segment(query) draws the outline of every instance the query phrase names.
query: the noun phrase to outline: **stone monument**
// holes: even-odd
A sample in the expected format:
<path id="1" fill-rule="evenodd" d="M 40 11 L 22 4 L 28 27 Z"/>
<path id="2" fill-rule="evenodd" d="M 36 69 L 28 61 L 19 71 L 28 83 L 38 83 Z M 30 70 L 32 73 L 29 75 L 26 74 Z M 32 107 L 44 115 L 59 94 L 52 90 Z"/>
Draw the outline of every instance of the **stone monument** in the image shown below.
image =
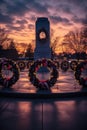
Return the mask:
<path id="1" fill-rule="evenodd" d="M 34 53 L 34 60 L 43 59 L 41 58 L 51 59 L 51 55 L 50 40 L 50 24 L 48 18 L 42 17 L 38 18 L 37 17 L 36 23 L 35 27 L 36 25 L 36 47 Z"/>

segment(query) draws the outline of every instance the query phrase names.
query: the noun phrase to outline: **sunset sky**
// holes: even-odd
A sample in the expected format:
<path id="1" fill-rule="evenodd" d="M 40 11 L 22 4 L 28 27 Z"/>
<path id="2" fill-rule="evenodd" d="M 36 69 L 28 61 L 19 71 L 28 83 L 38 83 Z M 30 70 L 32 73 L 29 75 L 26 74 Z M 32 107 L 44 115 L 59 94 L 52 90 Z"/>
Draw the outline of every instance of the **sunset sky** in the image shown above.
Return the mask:
<path id="1" fill-rule="evenodd" d="M 60 36 L 61 38 L 68 32 L 77 28 L 81 28 L 82 26 L 87 25 L 87 0 L 0 0 L 0 27 L 5 27 L 8 34 L 10 34 L 9 36 L 16 40 L 18 42 L 27 43 L 31 43 L 34 39 L 35 41 L 35 22 L 38 16 L 39 17 L 48 17 L 49 21 L 50 21 L 51 33 L 51 39 L 55 38 L 56 36 Z"/>

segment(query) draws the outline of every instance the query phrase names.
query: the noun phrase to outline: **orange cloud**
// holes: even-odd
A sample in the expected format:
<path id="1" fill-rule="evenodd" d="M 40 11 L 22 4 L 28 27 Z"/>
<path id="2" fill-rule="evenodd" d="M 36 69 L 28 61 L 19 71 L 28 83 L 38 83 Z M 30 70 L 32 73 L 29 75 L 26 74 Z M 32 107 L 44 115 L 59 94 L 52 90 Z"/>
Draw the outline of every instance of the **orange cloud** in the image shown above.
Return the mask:
<path id="1" fill-rule="evenodd" d="M 54 0 L 56 1 L 52 0 L 49 3 L 47 0 L 29 1 L 21 0 L 23 1 L 17 1 L 3 0 L 5 1 L 0 1 L 0 26 L 4 27 L 9 34 L 9 36 L 19 43 L 32 43 L 33 45 L 32 41 L 35 40 L 35 22 L 37 17 L 48 17 L 49 21 L 50 21 L 51 33 L 51 40 L 58 36 L 62 37 L 71 30 L 72 30 L 75 28 L 80 28 L 84 25 L 87 24 L 87 18 L 86 14 L 87 10 L 86 4 L 87 6 L 87 1 L 85 0 L 81 1 L 75 0 L 77 1 L 71 1 L 69 4 L 68 0 L 64 1 L 66 0 Z M 58 50 L 61 50 L 61 47 L 60 49 L 58 48 Z"/>

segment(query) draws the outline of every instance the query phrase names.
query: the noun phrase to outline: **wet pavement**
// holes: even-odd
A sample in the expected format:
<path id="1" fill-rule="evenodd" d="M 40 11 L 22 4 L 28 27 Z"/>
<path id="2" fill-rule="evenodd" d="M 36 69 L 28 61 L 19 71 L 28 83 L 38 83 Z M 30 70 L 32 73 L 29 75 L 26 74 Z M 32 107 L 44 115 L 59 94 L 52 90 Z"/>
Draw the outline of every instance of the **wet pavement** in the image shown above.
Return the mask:
<path id="1" fill-rule="evenodd" d="M 74 74 L 74 70 L 73 72 L 70 68 L 68 71 L 64 72 L 60 69 L 59 72 L 59 76 L 56 83 L 53 87 L 52 86 L 50 91 L 45 90 L 40 91 L 34 86 L 29 82 L 28 74 L 28 70 L 26 69 L 20 72 L 20 77 L 18 81 L 10 88 L 12 89 L 5 88 L 4 90 L 2 86 L 0 86 L 0 97 L 4 97 L 17 98 L 29 98 L 33 99 L 38 98 L 45 98 L 45 99 L 53 97 L 54 98 L 71 97 L 86 96 L 87 94 L 87 89 L 82 89 L 84 88 L 80 85 L 79 84 L 75 79 Z"/>
<path id="2" fill-rule="evenodd" d="M 57 83 L 51 88 L 51 92 L 54 93 L 69 92 L 76 92 L 81 90 L 82 89 L 82 85 L 81 87 L 77 81 L 76 81 L 74 76 L 74 72 L 71 70 L 64 72 L 61 70 L 59 70 L 59 76 L 57 80 Z M 12 90 L 15 92 L 32 93 L 36 93 L 37 91 L 36 87 L 33 86 L 29 81 L 28 74 L 28 70 L 26 69 L 20 73 L 20 77 L 18 81 L 12 86 Z M 1 86 L 0 88 L 2 88 Z"/>
<path id="3" fill-rule="evenodd" d="M 57 101 L 50 99 L 52 100 L 27 100 L 9 99 L 3 98 L 1 99 L 0 100 L 0 130 L 87 130 L 87 98 L 81 98 L 69 99 L 55 100 Z"/>
<path id="4" fill-rule="evenodd" d="M 50 89 L 54 91 L 53 92 L 57 91 L 58 92 L 62 91 L 60 92 L 69 91 L 76 91 L 81 90 L 82 86 L 81 87 L 75 79 L 74 75 L 74 71 L 71 70 L 64 72 L 61 70 L 59 70 L 59 76 L 57 80 L 57 83 Z M 27 90 L 25 91 L 36 90 L 36 88 L 29 82 L 28 75 L 28 70 L 26 69 L 25 71 L 21 72 L 19 81 L 13 86 L 14 90 L 18 90 L 18 89 L 22 91 Z"/>

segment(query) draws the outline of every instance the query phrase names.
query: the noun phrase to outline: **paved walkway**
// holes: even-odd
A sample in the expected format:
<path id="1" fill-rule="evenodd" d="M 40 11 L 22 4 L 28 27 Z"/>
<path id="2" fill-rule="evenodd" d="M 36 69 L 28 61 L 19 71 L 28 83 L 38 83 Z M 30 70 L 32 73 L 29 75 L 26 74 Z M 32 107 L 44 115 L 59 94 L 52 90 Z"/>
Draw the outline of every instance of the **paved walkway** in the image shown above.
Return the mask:
<path id="1" fill-rule="evenodd" d="M 0 98 L 0 130 L 87 130 L 87 98 L 80 98 L 68 99 L 56 100 L 56 101 L 52 99 L 46 100 L 24 100 L 12 99 Z"/>

